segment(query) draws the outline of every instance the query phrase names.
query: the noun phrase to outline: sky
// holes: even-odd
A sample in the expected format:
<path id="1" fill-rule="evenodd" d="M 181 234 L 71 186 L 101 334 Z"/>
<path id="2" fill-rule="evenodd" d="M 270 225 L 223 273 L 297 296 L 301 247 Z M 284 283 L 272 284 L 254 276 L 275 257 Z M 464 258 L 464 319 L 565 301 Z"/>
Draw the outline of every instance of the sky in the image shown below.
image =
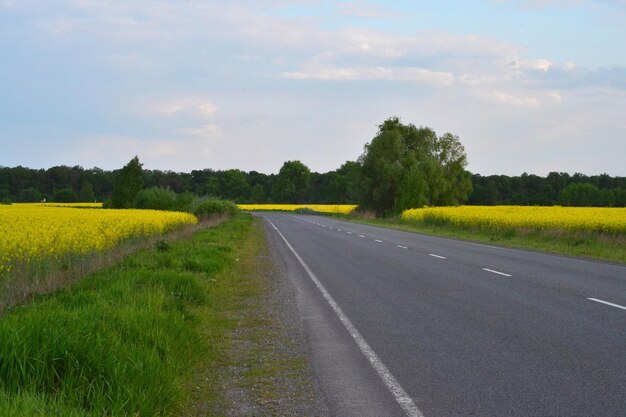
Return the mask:
<path id="1" fill-rule="evenodd" d="M 561 172 L 626 176 L 626 0 L 492 0 L 436 1 L 212 0 L 91 0 L 0 0 L 0 166 L 48 167 L 62 165 L 118 169 L 137 154 L 145 168 L 189 172 L 195 169 L 238 169 L 276 174 L 286 160 L 300 160 L 313 171 L 326 172 L 358 157 L 384 120 L 395 115 L 405 122 L 458 135 L 468 154 L 468 170 L 481 175 Z"/>

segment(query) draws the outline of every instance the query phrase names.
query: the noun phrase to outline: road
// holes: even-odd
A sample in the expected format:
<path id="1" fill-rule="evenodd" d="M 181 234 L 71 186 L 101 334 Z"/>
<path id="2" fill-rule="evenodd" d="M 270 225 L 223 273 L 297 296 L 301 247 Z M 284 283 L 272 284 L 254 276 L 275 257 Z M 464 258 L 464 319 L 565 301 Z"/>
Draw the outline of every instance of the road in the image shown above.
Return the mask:
<path id="1" fill-rule="evenodd" d="M 327 217 L 270 213 L 256 213 L 264 218 L 271 245 L 283 262 L 282 266 L 296 287 L 298 307 L 310 345 L 314 374 L 333 413 L 338 416 L 626 416 L 626 267 L 528 251 L 508 249 L 351 223 Z"/>

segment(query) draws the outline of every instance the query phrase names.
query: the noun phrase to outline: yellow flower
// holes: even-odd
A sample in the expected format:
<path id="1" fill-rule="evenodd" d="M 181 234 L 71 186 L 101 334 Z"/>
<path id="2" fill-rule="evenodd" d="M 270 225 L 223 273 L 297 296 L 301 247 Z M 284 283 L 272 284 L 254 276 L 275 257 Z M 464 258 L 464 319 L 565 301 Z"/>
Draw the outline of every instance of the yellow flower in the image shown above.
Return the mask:
<path id="1" fill-rule="evenodd" d="M 196 223 L 197 219 L 193 215 L 186 213 L 149 210 L 111 210 L 57 207 L 41 204 L 14 204 L 0 207 L 0 273 L 11 270 L 15 264 L 27 264 L 33 261 L 48 259 L 58 259 L 69 254 L 86 254 L 108 249 L 129 238 L 157 234 L 161 234 L 184 225 Z"/>

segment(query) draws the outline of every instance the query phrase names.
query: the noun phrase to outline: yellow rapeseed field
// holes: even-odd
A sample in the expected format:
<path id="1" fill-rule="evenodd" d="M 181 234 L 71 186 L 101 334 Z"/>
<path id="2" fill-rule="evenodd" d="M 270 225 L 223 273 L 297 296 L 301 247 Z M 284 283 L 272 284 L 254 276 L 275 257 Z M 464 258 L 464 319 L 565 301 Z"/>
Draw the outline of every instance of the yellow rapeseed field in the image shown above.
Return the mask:
<path id="1" fill-rule="evenodd" d="M 626 234 L 626 208 L 567 207 L 513 206 L 461 206 L 457 207 L 436 207 L 406 210 L 402 215 L 402 219 L 421 220 L 437 223 L 447 223 L 458 226 L 494 229 L 528 229 L 582 231 L 588 231 L 612 234 Z"/>
<path id="2" fill-rule="evenodd" d="M 36 260 L 59 259 L 70 254 L 82 255 L 107 249 L 128 238 L 163 233 L 187 224 L 192 224 L 198 222 L 195 216 L 185 213 L 150 210 L 111 210 L 61 207 L 50 207 L 43 204 L 14 204 L 4 206 L 0 205 L 0 275 L 9 271 L 17 264 L 24 265 Z"/>
<path id="3" fill-rule="evenodd" d="M 347 214 L 357 207 L 356 205 L 337 205 L 315 204 L 303 204 L 299 205 L 295 204 L 238 204 L 238 206 L 241 210 L 248 211 L 252 211 L 256 210 L 261 211 L 294 211 L 301 208 L 307 208 L 319 212 L 328 213 Z"/>

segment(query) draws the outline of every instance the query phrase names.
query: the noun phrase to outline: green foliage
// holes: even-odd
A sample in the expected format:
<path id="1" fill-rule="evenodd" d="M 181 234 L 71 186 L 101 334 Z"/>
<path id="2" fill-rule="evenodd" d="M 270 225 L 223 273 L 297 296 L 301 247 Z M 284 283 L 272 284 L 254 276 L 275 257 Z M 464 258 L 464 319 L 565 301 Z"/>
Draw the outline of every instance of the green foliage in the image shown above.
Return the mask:
<path id="1" fill-rule="evenodd" d="M 6 197 L 4 197 L 0 202 L 1 205 L 10 205 L 12 204 L 12 200 L 10 198 Z"/>
<path id="2" fill-rule="evenodd" d="M 192 206 L 191 211 L 196 216 L 201 219 L 221 214 L 234 215 L 239 212 L 238 207 L 231 201 L 212 198 L 203 198 L 205 199 L 200 199 Z"/>
<path id="3" fill-rule="evenodd" d="M 177 415 L 186 399 L 185 389 L 191 371 L 203 360 L 213 362 L 218 359 L 226 334 L 237 324 L 224 319 L 224 310 L 236 308 L 233 298 L 242 296 L 229 281 L 219 293 L 213 277 L 234 263 L 237 247 L 242 244 L 249 232 L 251 220 L 247 217 L 236 219 L 216 228 L 201 231 L 188 240 L 171 243 L 166 250 L 145 250 L 129 258 L 117 267 L 105 270 L 87 278 L 72 287 L 39 299 L 6 313 L 0 321 L 0 415 L 8 417 L 38 416 L 144 416 Z M 211 340 L 205 340 L 204 327 L 211 329 Z"/>
<path id="4" fill-rule="evenodd" d="M 27 203 L 39 202 L 42 201 L 43 197 L 42 193 L 37 188 L 31 187 L 23 190 L 19 193 L 17 201 Z"/>
<path id="5" fill-rule="evenodd" d="M 73 203 L 78 201 L 78 197 L 74 191 L 70 188 L 64 188 L 54 192 L 53 199 L 54 202 L 65 203 Z"/>
<path id="6" fill-rule="evenodd" d="M 299 161 L 288 161 L 284 163 L 280 170 L 277 178 L 274 184 L 272 192 L 273 197 L 276 202 L 296 204 L 304 203 L 309 190 L 311 174 L 309 168 Z"/>
<path id="7" fill-rule="evenodd" d="M 131 208 L 137 195 L 143 186 L 142 171 L 142 165 L 136 155 L 129 163 L 122 168 L 118 175 L 113 188 L 112 199 L 111 198 L 113 208 Z"/>
<path id="8" fill-rule="evenodd" d="M 140 209 L 171 210 L 177 210 L 177 197 L 175 193 L 169 189 L 158 187 L 152 187 L 139 191 L 135 199 L 134 207 Z"/>
<path id="9" fill-rule="evenodd" d="M 563 206 L 573 206 L 577 207 L 586 206 L 602 206 L 603 195 L 597 187 L 589 183 L 571 184 L 562 191 L 559 195 L 559 200 Z M 604 195 L 604 199 L 608 199 L 608 197 Z"/>
<path id="10" fill-rule="evenodd" d="M 265 191 L 262 185 L 261 184 L 257 184 L 253 187 L 252 191 L 251 200 L 252 203 L 262 203 L 266 201 Z"/>
<path id="11" fill-rule="evenodd" d="M 84 181 L 81 186 L 79 197 L 81 202 L 94 202 L 96 199 L 94 191 L 92 185 L 89 181 Z"/>
<path id="12" fill-rule="evenodd" d="M 247 180 L 245 172 L 237 169 L 229 169 L 231 170 L 224 171 L 222 177 L 222 184 L 220 197 L 239 202 L 249 201 L 250 198 L 251 188 Z"/>
<path id="13" fill-rule="evenodd" d="M 406 125 L 402 124 L 398 117 L 385 120 L 379 127 L 378 133 L 364 148 L 364 152 L 360 159 L 362 166 L 363 186 L 361 196 L 361 205 L 365 208 L 374 210 L 379 216 L 391 213 L 399 213 L 408 208 L 420 207 L 424 205 L 456 205 L 465 202 L 471 190 L 471 179 L 465 168 L 467 161 L 465 151 L 459 140 L 458 136 L 447 133 L 439 137 L 428 127 L 417 127 L 412 124 Z"/>

